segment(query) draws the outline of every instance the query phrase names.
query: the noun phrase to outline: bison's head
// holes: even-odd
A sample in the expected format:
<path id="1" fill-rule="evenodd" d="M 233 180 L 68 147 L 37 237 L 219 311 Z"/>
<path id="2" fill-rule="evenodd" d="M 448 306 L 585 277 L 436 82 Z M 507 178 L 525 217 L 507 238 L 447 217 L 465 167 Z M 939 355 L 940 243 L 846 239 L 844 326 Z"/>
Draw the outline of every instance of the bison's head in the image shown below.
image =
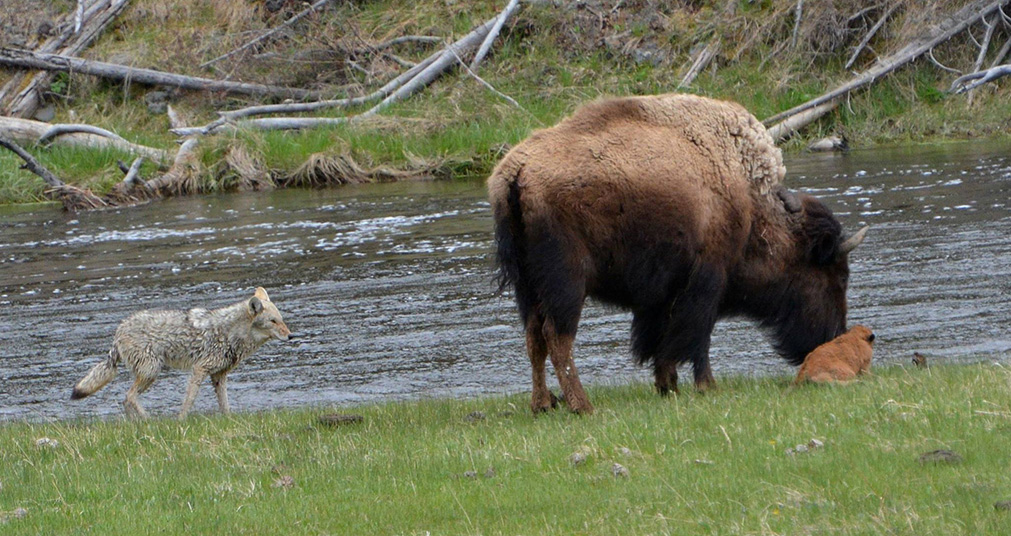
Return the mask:
<path id="1" fill-rule="evenodd" d="M 842 226 L 822 202 L 811 196 L 793 194 L 783 190 L 778 193 L 794 225 L 792 253 L 787 261 L 783 278 L 773 286 L 777 288 L 774 313 L 765 319 L 765 324 L 775 330 L 777 349 L 792 363 L 799 365 L 811 350 L 845 332 L 847 309 L 846 295 L 849 277 L 848 254 L 864 240 L 868 227 L 863 228 L 848 238 L 843 235 Z"/>

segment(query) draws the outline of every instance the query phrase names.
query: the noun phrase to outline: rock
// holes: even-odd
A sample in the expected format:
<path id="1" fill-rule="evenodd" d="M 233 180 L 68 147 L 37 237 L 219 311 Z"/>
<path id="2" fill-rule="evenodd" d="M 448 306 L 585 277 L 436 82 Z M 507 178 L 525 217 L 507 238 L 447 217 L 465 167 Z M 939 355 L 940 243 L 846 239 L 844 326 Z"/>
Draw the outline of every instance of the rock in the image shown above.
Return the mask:
<path id="1" fill-rule="evenodd" d="M 824 447 L 824 443 L 817 439 L 813 438 L 808 442 L 807 446 L 811 449 L 815 449 Z"/>
<path id="2" fill-rule="evenodd" d="M 474 411 L 464 417 L 465 421 L 472 422 L 482 421 L 486 419 L 486 413 L 479 411 Z"/>
<path id="3" fill-rule="evenodd" d="M 954 464 L 962 462 L 962 457 L 958 454 L 952 451 L 944 449 L 938 449 L 920 455 L 918 459 L 922 463 L 935 463 Z"/>
<path id="4" fill-rule="evenodd" d="M 144 95 L 144 100 L 149 112 L 156 115 L 167 113 L 167 108 L 169 95 L 168 92 L 162 91 L 151 91 Z"/>
<path id="5" fill-rule="evenodd" d="M 586 462 L 587 456 L 582 452 L 576 452 L 569 456 L 569 460 L 573 466 L 577 466 L 582 464 Z"/>
<path id="6" fill-rule="evenodd" d="M 12 513 L 12 515 L 16 518 L 22 518 L 27 516 L 28 512 L 25 508 L 21 507 L 17 507 Z"/>
<path id="7" fill-rule="evenodd" d="M 284 475 L 277 479 L 272 483 L 272 487 L 276 488 L 280 488 L 289 489 L 293 487 L 295 483 L 294 478 L 288 475 Z"/>
<path id="8" fill-rule="evenodd" d="M 816 141 L 810 144 L 807 148 L 808 151 L 816 152 L 839 151 L 844 151 L 848 150 L 848 142 L 844 136 L 830 136 Z"/>
<path id="9" fill-rule="evenodd" d="M 483 476 L 486 478 L 493 478 L 497 475 L 493 467 L 490 467 L 485 471 Z"/>
<path id="10" fill-rule="evenodd" d="M 630 449 L 626 447 L 622 447 L 619 449 L 619 453 L 624 457 L 628 458 L 634 456 L 634 452 Z"/>
<path id="11" fill-rule="evenodd" d="M 477 478 L 477 474 L 476 471 L 470 470 L 472 471 L 467 471 L 463 473 L 463 478 L 473 479 Z"/>
<path id="12" fill-rule="evenodd" d="M 38 108 L 35 113 L 33 117 L 35 120 L 43 122 L 51 122 L 55 117 L 55 108 L 52 104 L 48 104 Z"/>
<path id="13" fill-rule="evenodd" d="M 59 442 L 57 440 L 46 437 L 42 437 L 35 441 L 36 446 L 40 448 L 56 448 L 59 446 Z"/>
<path id="14" fill-rule="evenodd" d="M 1004 501 L 999 501 L 994 504 L 995 509 L 1002 511 L 1011 511 L 1011 500 L 1006 500 Z"/>
<path id="15" fill-rule="evenodd" d="M 321 424 L 333 427 L 345 425 L 362 423 L 364 419 L 361 415 L 331 413 L 333 414 L 329 414 L 323 415 L 318 418 L 318 422 Z"/>
<path id="16" fill-rule="evenodd" d="M 794 447 L 794 451 L 798 453 L 804 453 L 808 451 L 809 449 L 808 445 L 804 444 L 799 444 Z"/>
<path id="17" fill-rule="evenodd" d="M 620 464 L 614 463 L 611 468 L 612 474 L 616 477 L 629 477 L 629 470 Z"/>

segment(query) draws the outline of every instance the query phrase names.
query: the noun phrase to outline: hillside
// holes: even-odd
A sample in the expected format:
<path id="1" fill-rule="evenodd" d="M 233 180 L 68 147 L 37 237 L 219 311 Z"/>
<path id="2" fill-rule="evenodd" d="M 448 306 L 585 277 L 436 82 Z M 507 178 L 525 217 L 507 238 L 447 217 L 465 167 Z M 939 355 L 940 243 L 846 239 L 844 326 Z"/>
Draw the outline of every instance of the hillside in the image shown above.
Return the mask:
<path id="1" fill-rule="evenodd" d="M 397 179 L 418 176 L 480 176 L 487 173 L 506 147 L 524 138 L 531 130 L 553 124 L 580 103 L 601 96 L 686 91 L 740 102 L 762 120 L 813 98 L 845 82 L 930 31 L 965 6 L 986 3 L 955 0 L 928 3 L 892 0 L 872 5 L 856 0 L 799 3 L 793 0 L 733 1 L 592 0 L 583 2 L 540 1 L 525 3 L 506 21 L 487 58 L 473 71 L 452 67 L 419 92 L 359 121 L 305 130 L 227 129 L 201 138 L 175 189 L 179 193 Z M 372 93 L 399 74 L 499 14 L 506 1 L 422 0 L 408 6 L 392 1 L 332 1 L 252 47 L 218 60 L 302 12 L 309 4 L 287 0 L 132 0 L 80 58 L 190 76 L 306 89 L 331 98 L 359 97 Z M 788 150 L 801 150 L 812 140 L 832 134 L 845 136 L 852 147 L 1005 136 L 1011 114 L 1011 99 L 1000 79 L 967 95 L 946 92 L 957 75 L 940 66 L 963 73 L 1003 62 L 1010 33 L 997 13 L 934 47 L 930 53 L 844 97 L 836 108 L 781 144 Z M 53 123 L 82 123 L 110 130 L 128 141 L 176 153 L 178 137 L 170 131 L 169 108 L 184 125 L 201 126 L 216 120 L 218 112 L 285 100 L 115 81 L 77 73 L 56 73 L 42 94 L 41 117 Z M 64 181 L 101 194 L 111 191 L 124 177 L 116 159 L 128 165 L 133 158 L 127 152 L 26 144 L 26 149 Z M 76 3 L 66 0 L 25 5 L 17 0 L 0 0 L 5 45 L 30 49 L 59 33 Z M 0 155 L 0 204 L 44 200 L 46 185 L 37 177 L 19 169 L 20 159 L 5 150 Z M 325 109 L 296 117 L 338 117 L 363 113 L 373 104 Z M 140 169 L 142 179 L 163 176 L 171 159 L 159 166 L 149 158 Z M 18 69 L 0 70 L 0 85 L 12 79 Z"/>

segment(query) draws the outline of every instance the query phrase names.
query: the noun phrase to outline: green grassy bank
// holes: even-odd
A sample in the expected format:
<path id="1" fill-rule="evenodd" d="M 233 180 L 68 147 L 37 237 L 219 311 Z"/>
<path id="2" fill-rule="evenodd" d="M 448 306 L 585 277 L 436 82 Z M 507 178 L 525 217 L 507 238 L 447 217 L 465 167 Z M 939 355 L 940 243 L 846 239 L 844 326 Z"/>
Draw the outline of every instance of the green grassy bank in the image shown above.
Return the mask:
<path id="1" fill-rule="evenodd" d="M 1011 515 L 994 504 L 1011 499 L 1011 369 L 992 364 L 920 368 L 888 367 L 853 385 L 789 387 L 789 378 L 725 378 L 716 392 L 660 399 L 645 385 L 596 387 L 589 390 L 598 412 L 585 418 L 560 411 L 535 418 L 528 413 L 526 395 L 465 400 L 434 400 L 339 409 L 364 416 L 364 422 L 332 428 L 316 423 L 325 408 L 190 417 L 187 421 L 12 423 L 0 425 L 0 531 L 4 534 L 237 534 L 810 534 L 1007 534 Z M 946 448 L 962 456 L 959 463 L 920 462 L 920 454 Z M 824 446 L 788 455 L 787 448 L 819 439 Z M 45 436 L 58 445 L 36 445 Z"/>
<path id="2" fill-rule="evenodd" d="M 493 92 L 462 70 L 450 71 L 418 95 L 384 110 L 378 118 L 351 125 L 303 132 L 247 132 L 216 135 L 203 140 L 199 190 L 216 191 L 242 187 L 223 158 L 237 146 L 276 182 L 284 183 L 314 154 L 351 156 L 360 165 L 411 168 L 420 160 L 441 166 L 441 175 L 486 175 L 506 147 L 525 138 L 533 129 L 550 126 L 584 102 L 603 96 L 685 91 L 739 102 L 762 119 L 824 93 L 924 32 L 936 20 L 966 4 L 966 0 L 905 4 L 892 0 L 869 6 L 858 0 L 807 3 L 798 20 L 795 0 L 659 2 L 651 0 L 592 0 L 587 2 L 526 4 L 509 22 L 477 74 L 500 93 Z M 395 1 L 337 2 L 251 55 L 240 55 L 203 68 L 197 65 L 239 46 L 283 21 L 290 11 L 266 12 L 263 2 L 219 0 L 137 0 L 84 56 L 90 58 L 193 75 L 322 89 L 338 97 L 365 95 L 404 69 L 386 53 L 370 53 L 368 47 L 405 34 L 457 38 L 497 13 L 505 2 L 421 0 L 408 6 Z M 972 99 L 946 92 L 955 75 L 922 58 L 845 99 L 842 105 L 783 146 L 795 151 L 827 134 L 845 134 L 853 147 L 1007 136 L 1011 105 L 1007 85 L 998 81 L 976 91 Z M 129 140 L 173 151 L 177 148 L 165 114 L 149 112 L 144 101 L 152 87 L 108 83 L 83 75 L 58 75 L 46 97 L 55 106 L 55 122 L 82 122 L 113 130 Z M 129 160 L 130 156 L 72 149 L 29 147 L 40 160 L 68 182 L 103 193 L 123 177 L 114 160 Z M 195 92 L 170 92 L 170 103 L 188 125 L 202 125 L 216 118 L 216 112 L 259 103 L 247 98 Z M 21 170 L 14 154 L 0 151 L 0 203 L 23 203 L 43 199 L 43 181 Z M 933 50 L 936 61 L 964 72 L 971 70 L 979 48 L 963 33 Z M 702 45 L 718 41 L 721 49 L 711 64 L 686 88 L 678 85 Z M 845 68 L 848 57 L 890 4 L 900 4 L 852 67 Z M 398 61 L 418 62 L 442 45 L 413 43 L 390 49 Z M 1009 32 L 998 29 L 986 59 L 994 60 Z M 325 111 L 317 115 L 339 116 L 363 111 L 359 109 Z M 159 173 L 150 162 L 141 172 L 145 178 Z M 61 2 L 62 10 L 72 10 L 74 2 Z M 499 94 L 511 96 L 518 108 Z"/>

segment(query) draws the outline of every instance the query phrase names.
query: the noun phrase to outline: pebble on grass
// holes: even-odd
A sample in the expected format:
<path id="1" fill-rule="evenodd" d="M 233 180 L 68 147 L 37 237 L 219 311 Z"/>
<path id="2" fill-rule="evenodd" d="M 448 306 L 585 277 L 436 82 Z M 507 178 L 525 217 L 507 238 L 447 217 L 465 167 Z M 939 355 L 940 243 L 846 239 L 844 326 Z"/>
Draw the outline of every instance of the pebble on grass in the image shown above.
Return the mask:
<path id="1" fill-rule="evenodd" d="M 958 454 L 952 451 L 944 449 L 938 449 L 920 455 L 918 459 L 921 463 L 935 463 L 954 464 L 962 462 L 962 457 Z"/>
<path id="2" fill-rule="evenodd" d="M 486 414 L 481 411 L 474 411 L 465 416 L 464 419 L 468 422 L 475 422 L 482 421 L 486 419 Z"/>
<path id="3" fill-rule="evenodd" d="M 40 448 L 56 448 L 59 446 L 59 442 L 57 440 L 46 437 L 43 437 L 35 440 L 35 445 Z"/>
<path id="4" fill-rule="evenodd" d="M 12 515 L 16 518 L 23 518 L 27 516 L 28 512 L 25 508 L 21 507 L 17 507 L 12 513 Z"/>
<path id="5" fill-rule="evenodd" d="M 288 475 L 284 475 L 277 479 L 272 483 L 272 487 L 277 488 L 281 488 L 288 489 L 292 488 L 295 484 L 294 478 Z"/>
<path id="6" fill-rule="evenodd" d="M 364 419 L 361 415 L 347 414 L 332 413 L 323 415 L 318 418 L 318 423 L 328 426 L 335 427 L 345 425 L 362 423 Z"/>
<path id="7" fill-rule="evenodd" d="M 614 463 L 611 468 L 612 474 L 616 477 L 629 477 L 630 475 L 629 470 L 625 467 L 618 463 Z"/>
<path id="8" fill-rule="evenodd" d="M 570 463 L 574 466 L 578 466 L 586 462 L 587 458 L 586 454 L 582 452 L 574 452 L 569 458 Z"/>
<path id="9" fill-rule="evenodd" d="M 1004 501 L 999 501 L 994 504 L 995 509 L 1002 511 L 1011 511 L 1011 500 L 1006 500 Z"/>

